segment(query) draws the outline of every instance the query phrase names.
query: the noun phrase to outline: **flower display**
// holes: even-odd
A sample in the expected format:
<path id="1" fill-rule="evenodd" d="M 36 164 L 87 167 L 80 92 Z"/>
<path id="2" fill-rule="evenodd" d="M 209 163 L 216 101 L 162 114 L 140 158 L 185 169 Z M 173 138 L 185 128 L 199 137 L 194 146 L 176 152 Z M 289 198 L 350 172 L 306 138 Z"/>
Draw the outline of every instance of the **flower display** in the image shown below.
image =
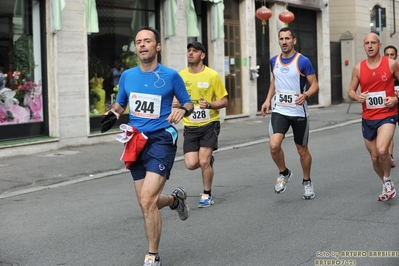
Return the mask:
<path id="1" fill-rule="evenodd" d="M 24 123 L 42 120 L 42 87 L 41 82 L 36 83 L 32 81 L 25 75 L 19 71 L 14 71 L 10 80 L 10 85 L 11 89 L 5 87 L 7 74 L 0 73 L 0 125 L 5 123 L 9 124 L 18 123 Z"/>

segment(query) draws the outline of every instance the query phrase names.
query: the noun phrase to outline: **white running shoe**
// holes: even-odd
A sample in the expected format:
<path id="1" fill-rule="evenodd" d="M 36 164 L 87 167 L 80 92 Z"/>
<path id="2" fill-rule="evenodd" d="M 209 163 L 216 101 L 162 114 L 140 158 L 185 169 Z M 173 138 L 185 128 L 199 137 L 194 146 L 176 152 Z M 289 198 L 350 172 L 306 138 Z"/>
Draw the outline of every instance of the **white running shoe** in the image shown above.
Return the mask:
<path id="1" fill-rule="evenodd" d="M 387 201 L 387 200 L 395 198 L 396 194 L 396 190 L 392 181 L 393 180 L 387 180 L 389 181 L 384 181 L 383 185 L 383 189 L 381 193 L 378 198 L 378 201 Z"/>
<path id="2" fill-rule="evenodd" d="M 290 180 L 292 176 L 292 172 L 288 169 L 288 173 L 289 174 L 285 175 L 280 174 L 277 178 L 276 184 L 275 187 L 275 193 L 280 194 L 284 193 L 286 189 L 286 185 Z"/>
<path id="3" fill-rule="evenodd" d="M 155 255 L 146 254 L 143 266 L 162 266 L 162 264 L 158 255 L 157 261 Z"/>
<path id="4" fill-rule="evenodd" d="M 313 187 L 313 183 L 312 185 L 311 181 L 304 181 L 303 184 L 303 199 L 309 200 L 307 199 L 312 199 L 316 196 L 315 195 Z"/>

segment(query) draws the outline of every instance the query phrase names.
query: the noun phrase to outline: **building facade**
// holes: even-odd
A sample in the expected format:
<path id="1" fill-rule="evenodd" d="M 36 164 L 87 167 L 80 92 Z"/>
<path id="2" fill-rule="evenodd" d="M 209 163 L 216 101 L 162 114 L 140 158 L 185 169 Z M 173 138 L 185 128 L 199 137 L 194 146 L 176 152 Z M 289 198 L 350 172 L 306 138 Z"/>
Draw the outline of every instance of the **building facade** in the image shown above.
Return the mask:
<path id="1" fill-rule="evenodd" d="M 339 79 L 336 83 L 336 91 L 340 90 L 345 101 L 350 101 L 347 95 L 353 67 L 358 63 L 366 58 L 366 54 L 363 47 L 363 42 L 364 38 L 367 33 L 374 32 L 379 35 L 383 48 L 388 45 L 394 45 L 399 49 L 399 32 L 397 32 L 397 25 L 399 2 L 398 0 L 383 0 L 379 1 L 371 0 L 356 0 L 352 1 L 338 0 L 329 0 L 330 24 L 330 36 L 331 46 L 337 56 L 338 62 L 333 64 L 338 67 L 333 70 Z M 381 49 L 381 54 L 383 53 L 383 49 Z"/>
<path id="2" fill-rule="evenodd" d="M 297 33 L 298 43 L 297 50 L 310 58 L 316 70 L 321 89 L 311 104 L 322 106 L 331 105 L 329 6 L 318 0 L 261 1 L 247 0 L 165 0 L 161 1 L 151 0 L 0 0 L 4 15 L 0 17 L 0 59 L 2 92 L 0 90 L 0 158 L 22 154 L 31 154 L 76 145 L 86 145 L 115 140 L 116 129 L 101 135 L 99 122 L 103 113 L 113 102 L 118 91 L 115 81 L 123 70 L 137 65 L 137 58 L 132 42 L 137 29 L 143 25 L 152 26 L 160 30 L 162 39 L 161 63 L 177 70 L 187 67 L 186 52 L 187 43 L 194 40 L 202 42 L 207 49 L 206 64 L 217 71 L 224 81 L 229 94 L 229 106 L 221 111 L 222 119 L 241 117 L 253 117 L 259 114 L 261 104 L 265 99 L 270 81 L 269 58 L 280 52 L 277 35 L 279 29 L 286 25 L 279 18 L 279 14 L 287 9 L 295 13 L 295 20 L 288 25 Z M 273 12 L 263 32 L 262 22 L 255 17 L 256 9 L 264 4 Z M 124 114 L 120 123 L 127 121 L 128 114 Z"/>

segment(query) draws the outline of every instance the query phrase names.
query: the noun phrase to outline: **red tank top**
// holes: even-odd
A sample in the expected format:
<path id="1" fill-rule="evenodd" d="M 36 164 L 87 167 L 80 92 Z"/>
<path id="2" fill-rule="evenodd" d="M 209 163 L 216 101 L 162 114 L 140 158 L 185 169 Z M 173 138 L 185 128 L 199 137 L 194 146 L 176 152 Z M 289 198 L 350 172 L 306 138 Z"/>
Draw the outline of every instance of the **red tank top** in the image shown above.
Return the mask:
<path id="1" fill-rule="evenodd" d="M 379 120 L 391 116 L 398 114 L 398 109 L 397 104 L 394 108 L 389 108 L 385 107 L 384 102 L 385 97 L 389 96 L 396 97 L 394 90 L 394 78 L 390 69 L 389 64 L 389 59 L 383 56 L 380 63 L 378 67 L 374 69 L 370 69 L 367 65 L 364 59 L 360 64 L 360 76 L 359 80 L 361 92 L 368 91 L 368 96 L 366 101 L 362 105 L 363 110 L 362 115 L 363 118 L 369 120 Z"/>

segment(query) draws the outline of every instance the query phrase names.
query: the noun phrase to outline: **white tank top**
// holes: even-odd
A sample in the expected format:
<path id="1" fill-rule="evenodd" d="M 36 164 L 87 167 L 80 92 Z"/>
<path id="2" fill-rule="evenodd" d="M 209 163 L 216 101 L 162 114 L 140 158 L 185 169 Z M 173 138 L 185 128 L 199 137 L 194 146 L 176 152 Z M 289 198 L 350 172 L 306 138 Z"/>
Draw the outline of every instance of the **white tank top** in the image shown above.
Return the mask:
<path id="1" fill-rule="evenodd" d="M 302 74 L 299 69 L 298 64 L 299 58 L 301 54 L 297 53 L 290 63 L 284 64 L 281 60 L 281 53 L 277 56 L 275 64 L 273 68 L 273 72 L 275 81 L 275 94 L 274 99 L 273 112 L 279 113 L 283 115 L 289 116 L 308 117 L 307 106 L 307 102 L 303 105 L 296 105 L 295 101 L 297 97 L 295 94 L 302 94 L 306 87 L 306 83 L 303 89 L 300 86 L 300 78 Z"/>

